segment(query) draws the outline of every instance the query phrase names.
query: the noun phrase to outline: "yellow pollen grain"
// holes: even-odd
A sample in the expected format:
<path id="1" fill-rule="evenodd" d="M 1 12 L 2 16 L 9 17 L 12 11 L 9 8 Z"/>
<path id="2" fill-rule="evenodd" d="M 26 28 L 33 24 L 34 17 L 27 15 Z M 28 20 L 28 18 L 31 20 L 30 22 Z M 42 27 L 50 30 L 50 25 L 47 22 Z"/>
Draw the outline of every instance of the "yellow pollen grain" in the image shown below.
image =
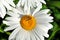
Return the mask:
<path id="1" fill-rule="evenodd" d="M 36 21 L 34 17 L 30 15 L 26 15 L 22 16 L 22 17 L 20 21 L 20 23 L 23 29 L 27 30 L 31 30 L 35 28 L 36 24 Z"/>

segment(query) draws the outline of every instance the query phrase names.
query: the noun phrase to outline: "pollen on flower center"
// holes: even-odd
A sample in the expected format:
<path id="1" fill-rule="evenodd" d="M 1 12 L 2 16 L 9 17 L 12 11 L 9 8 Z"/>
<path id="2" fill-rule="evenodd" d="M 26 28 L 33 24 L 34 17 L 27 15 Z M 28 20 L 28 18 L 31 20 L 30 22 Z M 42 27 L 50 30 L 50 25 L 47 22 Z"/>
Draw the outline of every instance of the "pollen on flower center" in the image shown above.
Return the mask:
<path id="1" fill-rule="evenodd" d="M 31 30 L 35 28 L 36 24 L 36 21 L 34 17 L 30 15 L 26 15 L 22 16 L 22 17 L 20 21 L 20 23 L 23 29 L 27 30 Z"/>

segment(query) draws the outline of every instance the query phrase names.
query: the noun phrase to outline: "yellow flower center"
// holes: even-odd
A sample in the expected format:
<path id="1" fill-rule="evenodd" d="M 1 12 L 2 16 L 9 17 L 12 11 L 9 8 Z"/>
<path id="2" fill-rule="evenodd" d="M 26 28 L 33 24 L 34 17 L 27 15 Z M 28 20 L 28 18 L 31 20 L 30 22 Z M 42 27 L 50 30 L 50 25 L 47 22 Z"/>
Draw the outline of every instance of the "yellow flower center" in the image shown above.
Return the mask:
<path id="1" fill-rule="evenodd" d="M 30 15 L 26 15 L 22 16 L 22 17 L 20 21 L 20 23 L 23 29 L 27 30 L 31 30 L 35 28 L 36 24 L 36 21 L 34 17 Z"/>

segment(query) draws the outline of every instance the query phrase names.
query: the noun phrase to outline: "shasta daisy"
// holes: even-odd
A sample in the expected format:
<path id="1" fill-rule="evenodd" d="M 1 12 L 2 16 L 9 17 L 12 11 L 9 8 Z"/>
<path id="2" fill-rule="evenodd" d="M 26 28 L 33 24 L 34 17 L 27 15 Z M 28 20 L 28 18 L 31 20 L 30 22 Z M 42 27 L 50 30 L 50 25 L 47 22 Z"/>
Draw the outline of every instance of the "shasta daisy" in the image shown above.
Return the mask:
<path id="1" fill-rule="evenodd" d="M 2 22 L 9 26 L 10 27 L 8 27 L 3 31 L 7 31 L 11 30 L 15 29 L 14 30 L 9 37 L 9 39 L 7 40 L 44 40 L 44 37 L 48 37 L 47 38 L 49 37 L 48 32 L 48 30 L 52 28 L 53 26 L 49 23 L 54 21 L 51 19 L 53 19 L 52 15 L 51 17 L 49 13 L 48 15 L 49 9 L 40 10 L 40 11 L 34 13 L 33 11 L 28 12 L 30 13 L 24 12 L 21 8 L 18 12 L 17 9 L 12 10 L 14 11 L 8 11 L 8 15 L 10 15 L 10 17 L 7 17 L 6 20 L 5 20 Z M 29 11 L 28 9 L 27 11 Z"/>

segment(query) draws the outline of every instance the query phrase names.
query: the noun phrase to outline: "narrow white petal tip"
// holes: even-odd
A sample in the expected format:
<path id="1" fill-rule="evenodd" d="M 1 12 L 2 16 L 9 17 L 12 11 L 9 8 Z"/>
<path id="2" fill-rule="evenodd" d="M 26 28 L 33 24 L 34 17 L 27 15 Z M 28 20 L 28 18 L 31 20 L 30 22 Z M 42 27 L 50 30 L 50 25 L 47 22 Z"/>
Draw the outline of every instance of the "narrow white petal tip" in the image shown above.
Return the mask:
<path id="1" fill-rule="evenodd" d="M 47 39 L 49 37 L 48 33 L 43 35 L 46 37 Z"/>
<path id="2" fill-rule="evenodd" d="M 46 38 L 48 38 L 50 36 L 47 34 Z"/>
<path id="3" fill-rule="evenodd" d="M 2 22 L 5 24 L 7 24 L 7 22 L 5 21 Z"/>
<path id="4" fill-rule="evenodd" d="M 50 19 L 54 19 L 51 15 L 50 18 Z"/>
<path id="5" fill-rule="evenodd" d="M 53 26 L 51 23 L 50 26 L 51 28 L 49 29 L 53 28 Z"/>
<path id="6" fill-rule="evenodd" d="M 9 37 L 8 40 L 13 40 L 15 38 L 11 37 L 13 38 Z"/>
<path id="7" fill-rule="evenodd" d="M 42 11 L 42 13 L 47 13 L 51 10 L 49 9 L 45 9 L 40 11 Z M 50 14 L 49 13 L 49 15 L 50 15 Z"/>
<path id="8" fill-rule="evenodd" d="M 43 3 L 46 4 L 46 3 L 47 2 Z"/>
<path id="9" fill-rule="evenodd" d="M 9 36 L 8 40 L 12 40 L 14 38 L 10 38 Z"/>
<path id="10" fill-rule="evenodd" d="M 8 30 L 4 29 L 5 32 Z"/>
<path id="11" fill-rule="evenodd" d="M 1 18 L 4 18 L 4 16 L 1 16 Z"/>
<path id="12" fill-rule="evenodd" d="M 52 26 L 50 29 L 52 29 L 54 27 Z"/>
<path id="13" fill-rule="evenodd" d="M 44 9 L 49 12 L 51 10 L 49 9 Z"/>
<path id="14" fill-rule="evenodd" d="M 51 18 L 54 19 L 54 17 Z"/>
<path id="15" fill-rule="evenodd" d="M 45 0 L 44 3 L 45 4 L 46 4 Z"/>
<path id="16" fill-rule="evenodd" d="M 51 10 L 49 9 L 44 9 L 44 10 L 49 12 Z"/>
<path id="17" fill-rule="evenodd" d="M 41 2 L 45 4 L 47 3 L 43 0 Z"/>
<path id="18" fill-rule="evenodd" d="M 5 23 L 5 21 L 2 22 Z"/>
<path id="19" fill-rule="evenodd" d="M 10 29 L 5 28 L 4 30 L 5 32 L 9 30 Z"/>
<path id="20" fill-rule="evenodd" d="M 16 7 L 15 3 L 14 5 L 13 3 L 13 7 Z"/>
<path id="21" fill-rule="evenodd" d="M 43 0 L 39 0 L 44 4 L 45 4 L 47 3 Z"/>
<path id="22" fill-rule="evenodd" d="M 0 17 L 3 18 L 4 18 L 5 15 L 0 14 Z"/>
<path id="23" fill-rule="evenodd" d="M 44 9 L 46 14 L 47 13 L 51 10 L 49 9 Z M 51 15 L 51 14 L 50 13 L 50 15 Z"/>

